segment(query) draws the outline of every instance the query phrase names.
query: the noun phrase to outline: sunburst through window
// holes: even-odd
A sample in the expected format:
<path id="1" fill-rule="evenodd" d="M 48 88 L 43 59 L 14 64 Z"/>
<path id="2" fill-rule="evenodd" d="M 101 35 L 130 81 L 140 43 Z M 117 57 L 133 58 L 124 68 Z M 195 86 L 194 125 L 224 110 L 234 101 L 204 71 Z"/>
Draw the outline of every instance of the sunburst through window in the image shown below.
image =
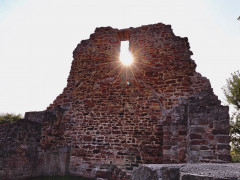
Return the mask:
<path id="1" fill-rule="evenodd" d="M 123 65 L 128 66 L 132 64 L 133 62 L 133 58 L 131 52 L 129 50 L 129 41 L 121 41 L 120 56 L 119 58 Z"/>

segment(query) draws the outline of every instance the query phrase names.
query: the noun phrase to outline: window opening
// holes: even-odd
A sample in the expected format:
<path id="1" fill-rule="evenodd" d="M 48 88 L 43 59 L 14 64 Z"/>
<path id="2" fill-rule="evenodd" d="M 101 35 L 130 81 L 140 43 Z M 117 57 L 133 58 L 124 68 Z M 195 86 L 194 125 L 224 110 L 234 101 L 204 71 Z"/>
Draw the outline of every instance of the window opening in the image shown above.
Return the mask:
<path id="1" fill-rule="evenodd" d="M 123 65 L 128 66 L 132 64 L 133 62 L 133 58 L 131 52 L 129 50 L 129 41 L 121 41 L 120 51 L 120 55 L 119 58 Z"/>

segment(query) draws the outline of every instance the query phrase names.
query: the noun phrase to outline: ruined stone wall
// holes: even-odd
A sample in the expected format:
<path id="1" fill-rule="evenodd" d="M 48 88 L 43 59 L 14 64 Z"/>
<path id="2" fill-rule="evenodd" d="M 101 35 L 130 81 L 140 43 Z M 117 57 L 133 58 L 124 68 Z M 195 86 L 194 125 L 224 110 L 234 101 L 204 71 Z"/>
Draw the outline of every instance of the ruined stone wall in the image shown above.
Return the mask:
<path id="1" fill-rule="evenodd" d="M 127 170 L 131 170 L 140 163 L 173 163 L 196 162 L 226 162 L 230 161 L 229 150 L 229 138 L 228 134 L 229 126 L 228 107 L 221 106 L 220 102 L 213 93 L 209 80 L 203 77 L 195 71 L 196 63 L 189 57 L 192 55 L 187 38 L 182 38 L 174 35 L 170 25 L 157 24 L 122 30 L 114 29 L 110 27 L 96 29 L 95 33 L 91 35 L 90 39 L 82 41 L 74 51 L 72 66 L 67 85 L 63 92 L 48 109 L 60 106 L 66 110 L 59 125 L 51 126 L 51 128 L 62 126 L 60 137 L 54 137 L 54 133 L 59 133 L 59 128 L 50 135 L 43 131 L 42 146 L 50 149 L 65 146 L 71 146 L 71 153 L 69 171 L 77 175 L 94 174 L 93 170 L 96 164 L 114 164 Z M 130 49 L 134 57 L 134 63 L 129 67 L 123 67 L 119 61 L 119 55 L 121 40 L 129 40 Z M 47 129 L 50 123 L 46 122 L 43 129 Z M 131 83 L 127 86 L 126 81 Z"/>
<path id="2" fill-rule="evenodd" d="M 140 164 L 184 163 L 191 162 L 230 162 L 229 149 L 229 124 L 228 107 L 221 106 L 220 102 L 213 92 L 209 80 L 195 71 L 196 65 L 191 58 L 191 52 L 187 38 L 182 38 L 174 35 L 170 25 L 158 24 L 120 30 L 109 27 L 97 28 L 88 40 L 81 41 L 73 52 L 73 61 L 66 88 L 44 112 L 26 114 L 26 119 L 37 122 L 42 125 L 37 153 L 37 162 L 34 172 L 38 175 L 61 175 L 68 174 L 89 177 L 109 177 L 121 179 L 127 178 L 127 174 Z M 132 65 L 128 67 L 122 65 L 119 60 L 120 46 L 122 40 L 129 40 L 130 48 L 135 60 Z M 26 155 L 18 155 L 22 158 Z"/>
<path id="3" fill-rule="evenodd" d="M 25 119 L 21 119 L 14 123 L 4 123 L 0 124 L 0 180 L 13 180 L 31 178 L 29 177 L 45 176 L 68 175 L 70 151 L 69 147 L 63 147 L 56 150 L 51 149 L 51 151 L 45 151 L 41 148 L 40 143 L 41 136 L 42 130 L 42 124 L 47 121 L 49 123 L 56 121 L 61 117 L 60 115 L 62 110 L 57 107 L 52 110 L 48 111 L 33 112 L 29 112 L 25 114 Z"/>
<path id="4" fill-rule="evenodd" d="M 36 167 L 38 158 L 38 147 L 40 140 L 41 134 L 41 124 L 25 120 L 19 120 L 14 124 L 6 123 L 0 124 L 0 180 L 16 179 L 21 178 L 28 177 L 34 174 L 34 168 Z"/>

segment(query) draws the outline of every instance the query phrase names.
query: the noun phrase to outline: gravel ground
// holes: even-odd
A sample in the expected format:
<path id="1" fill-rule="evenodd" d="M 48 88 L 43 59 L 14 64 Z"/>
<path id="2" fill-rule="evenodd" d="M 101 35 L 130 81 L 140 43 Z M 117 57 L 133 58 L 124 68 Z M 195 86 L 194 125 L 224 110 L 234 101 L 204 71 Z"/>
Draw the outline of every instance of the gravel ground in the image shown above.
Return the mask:
<path id="1" fill-rule="evenodd" d="M 240 177 L 240 163 L 228 163 L 224 164 L 210 163 L 200 163 L 196 164 L 185 164 L 185 165 L 181 167 L 180 171 L 186 173 L 196 174 L 201 175 L 212 177 L 222 178 L 233 177 Z"/>

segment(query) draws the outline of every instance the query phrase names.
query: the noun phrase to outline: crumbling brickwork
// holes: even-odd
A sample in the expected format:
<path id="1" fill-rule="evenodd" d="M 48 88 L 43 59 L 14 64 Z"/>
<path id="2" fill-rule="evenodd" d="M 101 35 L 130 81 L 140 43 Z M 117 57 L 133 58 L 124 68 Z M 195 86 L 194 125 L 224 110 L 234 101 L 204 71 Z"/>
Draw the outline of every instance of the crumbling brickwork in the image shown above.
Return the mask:
<path id="1" fill-rule="evenodd" d="M 229 148 L 229 124 L 228 107 L 222 106 L 217 97 L 213 93 L 209 80 L 195 71 L 196 65 L 191 58 L 192 53 L 189 46 L 188 39 L 175 36 L 170 25 L 158 24 L 120 30 L 109 27 L 97 28 L 88 40 L 81 41 L 74 51 L 72 65 L 66 88 L 47 109 L 45 113 L 54 114 L 40 117 L 42 126 L 40 144 L 38 149 L 39 157 L 39 165 L 43 175 L 45 170 L 42 164 L 47 164 L 48 159 L 46 154 L 60 153 L 64 160 L 63 167 L 60 161 L 54 161 L 56 166 L 60 167 L 62 175 L 67 173 L 89 177 L 94 177 L 103 170 L 98 166 L 118 167 L 117 169 L 109 171 L 112 177 L 122 179 L 128 177 L 123 172 L 129 172 L 140 164 L 182 163 L 193 162 L 230 162 Z M 122 65 L 119 60 L 120 46 L 122 40 L 129 40 L 130 49 L 134 57 L 134 63 L 128 67 Z M 28 120 L 34 119 L 34 113 L 28 113 Z"/>
<path id="2" fill-rule="evenodd" d="M 48 109 L 54 108 L 58 105 L 65 109 L 61 124 L 65 126 L 64 131 L 60 138 L 65 138 L 66 142 L 56 137 L 53 144 L 48 141 L 53 136 L 45 136 L 42 140 L 42 145 L 62 146 L 71 146 L 70 171 L 78 173 L 85 168 L 90 171 L 95 163 L 115 164 L 130 170 L 140 163 L 173 163 L 196 162 L 224 162 L 229 161 L 229 141 L 228 130 L 229 126 L 228 113 L 228 107 L 221 106 L 220 102 L 213 93 L 209 80 L 203 77 L 195 71 L 195 63 L 190 56 L 192 55 L 187 38 L 178 37 L 174 35 L 169 25 L 157 24 L 136 28 L 131 28 L 119 31 L 110 27 L 96 29 L 95 33 L 91 35 L 89 40 L 82 41 L 74 51 L 72 66 L 67 85 L 63 92 Z M 118 58 L 121 40 L 129 40 L 130 49 L 134 57 L 134 63 L 129 67 L 122 67 Z M 130 82 L 130 86 L 126 84 L 126 80 Z"/>

